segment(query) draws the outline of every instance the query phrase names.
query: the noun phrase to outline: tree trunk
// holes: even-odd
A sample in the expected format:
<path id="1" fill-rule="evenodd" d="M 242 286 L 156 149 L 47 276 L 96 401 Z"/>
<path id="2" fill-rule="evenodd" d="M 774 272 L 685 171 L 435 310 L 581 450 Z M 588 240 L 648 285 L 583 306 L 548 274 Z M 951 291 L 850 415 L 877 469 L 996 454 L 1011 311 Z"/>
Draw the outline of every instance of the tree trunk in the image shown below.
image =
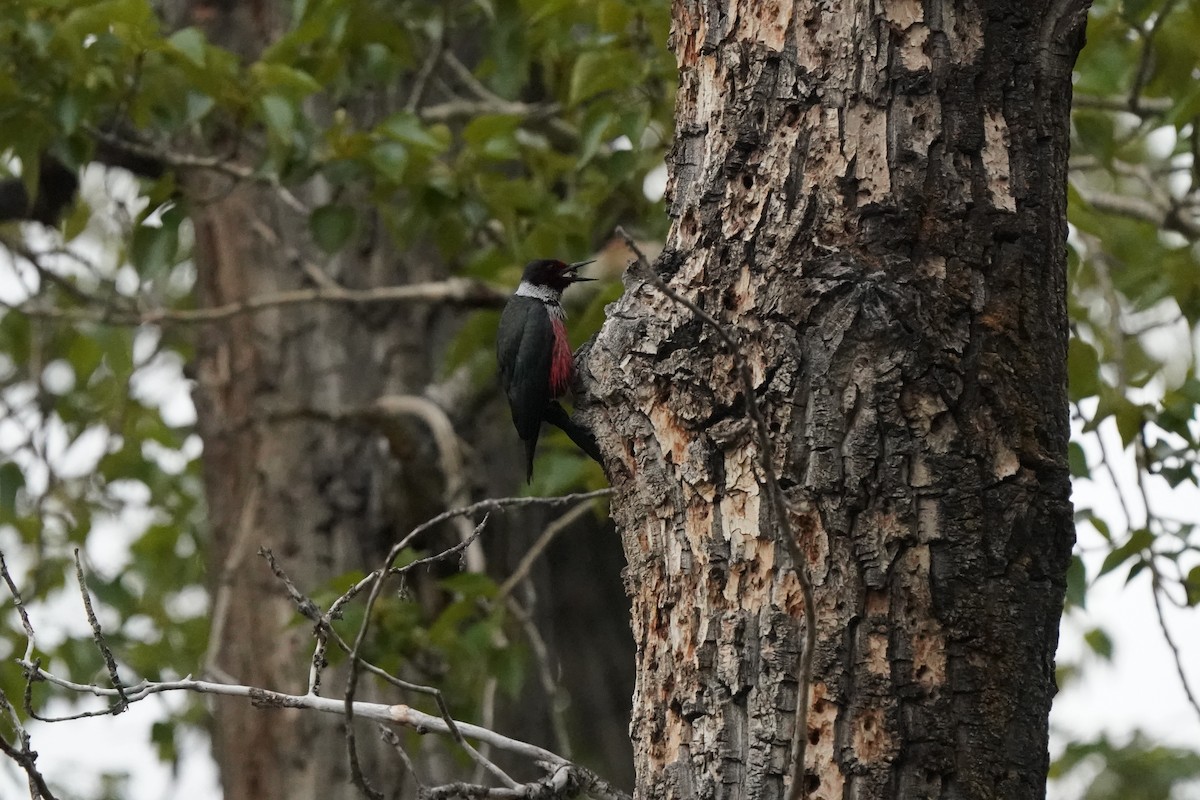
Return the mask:
<path id="1" fill-rule="evenodd" d="M 398 535 L 437 511 L 438 487 L 413 488 L 427 471 L 398 469 L 377 430 L 311 420 L 311 411 L 335 414 L 368 406 L 375 397 L 422 385 L 419 336 L 429 312 L 396 309 L 375 326 L 364 326 L 351 309 L 311 307 L 238 318 L 214 325 L 198 340 L 195 399 L 205 448 L 204 469 L 213 539 L 210 556 L 212 588 L 222 618 L 213 666 L 242 683 L 303 694 L 313 645 L 310 625 L 297 625 L 296 608 L 256 553 L 260 547 L 272 549 L 299 588 L 312 592 L 339 575 L 376 566 Z M 263 711 L 236 699 L 215 702 L 214 748 L 227 797 L 290 798 L 352 797 L 341 720 L 290 710 Z M 255 223 L 288 230 L 264 190 L 240 188 L 196 215 L 198 273 L 203 304 L 218 305 L 303 286 L 303 275 L 255 231 Z M 379 285 L 388 282 L 360 261 L 334 277 L 354 285 Z M 400 765 L 389 755 L 377 764 L 368 758 L 373 777 L 399 784 Z M 322 694 L 339 696 L 344 687 L 344 675 L 330 670 Z M 379 739 L 367 726 L 359 745 L 370 753 Z M 393 360 L 379 349 L 382 342 L 408 356 Z M 401 508 L 419 496 L 431 498 L 427 504 Z"/>
<path id="2" fill-rule="evenodd" d="M 675 288 L 736 332 L 773 439 L 773 464 L 791 509 L 786 525 L 770 513 L 759 454 L 731 354 L 709 326 L 634 276 L 582 366 L 589 394 L 583 412 L 599 433 L 616 493 L 613 512 L 623 536 L 638 662 L 632 729 L 639 798 L 776 798 L 785 795 L 797 699 L 797 653 L 805 623 L 817 626 L 807 726 L 806 795 L 811 798 L 1044 798 L 1054 653 L 1073 533 L 1067 465 L 1065 193 L 1071 73 L 1087 13 L 1085 0 L 1020 4 L 949 2 L 841 3 L 678 0 L 672 42 L 681 71 L 669 194 L 672 229 L 655 269 Z M 816 591 L 816 619 L 805 621 L 799 586 L 783 536 L 795 535 Z"/>
<path id="3" fill-rule="evenodd" d="M 432 342 L 439 340 L 438 310 L 419 305 L 367 308 L 314 304 L 238 316 L 209 325 L 198 336 L 194 370 L 198 428 L 204 442 L 204 473 L 212 542 L 208 552 L 217 641 L 210 643 L 211 667 L 243 684 L 303 694 L 313 647 L 311 624 L 298 624 L 296 608 L 256 552 L 269 547 L 301 591 L 316 591 L 343 574 L 375 568 L 398 536 L 444 508 L 435 452 L 421 452 L 429 437 L 414 436 L 414 457 L 405 465 L 390 453 L 383 433 L 370 425 L 347 423 L 339 416 L 362 411 L 383 395 L 418 393 L 431 380 Z M 307 221 L 267 188 L 201 175 L 187 181 L 196 233 L 197 296 L 202 306 L 217 306 L 314 285 L 301 261 L 320 265 L 329 279 L 354 290 L 437 278 L 420 253 L 397 254 L 381 235 L 334 259 L 322 256 L 307 237 Z M 225 796 L 232 798 L 356 798 L 361 796 L 350 780 L 342 719 L 292 710 L 264 710 L 232 698 L 213 702 L 213 745 Z M 229 4 L 227 9 L 189 1 L 182 23 L 202 23 L 211 39 L 251 60 L 281 32 L 284 16 L 276 3 Z M 403 783 L 403 766 L 370 726 L 363 725 L 357 737 L 365 775 L 391 798 Z M 341 697 L 345 674 L 330 668 L 320 693 Z M 303 196 L 314 208 L 329 200 L 311 188 Z M 359 697 L 379 700 L 364 682 Z M 364 209 L 362 230 L 375 224 Z"/>
<path id="4" fill-rule="evenodd" d="M 423 305 L 353 307 L 313 304 L 232 317 L 201 329 L 192 366 L 212 542 L 207 553 L 218 640 L 210 644 L 211 667 L 245 685 L 303 693 L 313 646 L 312 631 L 256 552 L 270 547 L 301 591 L 313 591 L 344 574 L 374 569 L 399 536 L 443 510 L 443 480 L 429 434 L 419 423 L 404 431 L 408 452 L 399 454 L 382 429 L 344 419 L 387 395 L 423 393 L 433 378 L 441 348 L 449 339 L 453 314 Z M 315 284 L 301 261 L 321 266 L 330 280 L 354 290 L 445 278 L 445 271 L 433 249 L 395 252 L 366 202 L 360 204 L 363 238 L 331 260 L 312 246 L 304 218 L 266 187 L 232 183 L 220 176 L 191 175 L 184 182 L 193 204 L 198 303 L 214 307 Z M 362 797 L 350 781 L 342 720 L 291 710 L 263 710 L 236 699 L 213 702 L 213 748 L 226 797 L 258 800 Z M 554 629 L 548 639 L 552 667 L 575 660 L 581 637 L 610 649 L 609 657 L 628 663 L 632 649 L 621 608 L 610 605 L 616 569 L 601 575 L 594 565 L 620 559 L 619 547 L 609 535 L 576 538 L 573 548 L 580 569 L 540 569 L 535 583 L 542 603 L 528 605 L 539 625 Z M 595 741 L 609 743 L 600 753 L 579 740 L 579 758 L 616 778 L 628 767 L 627 742 L 610 743 L 628 727 L 624 708 L 614 715 L 612 696 L 629 697 L 630 668 L 621 665 L 598 675 L 588 669 L 566 669 L 562 681 Z M 283 30 L 286 4 L 268 0 L 239 4 L 170 0 L 165 11 L 170 26 L 200 25 L 212 41 L 250 61 Z M 484 497 L 512 494 L 522 457 L 499 392 L 479 418 L 455 419 L 456 433 L 474 447 L 480 459 L 461 480 Z M 547 702 L 530 670 L 523 702 L 500 702 L 496 727 L 508 734 L 554 748 Z M 489 562 L 511 565 L 539 533 L 544 511 L 510 512 L 489 527 Z M 364 775 L 390 798 L 408 786 L 402 763 L 368 724 L 357 736 Z M 471 769 L 444 757 L 453 745 L 430 737 L 416 760 L 423 779 L 435 782 L 466 778 Z M 360 97 L 363 118 L 383 118 L 398 93 L 390 86 Z M 330 668 L 320 693 L 341 697 L 345 674 Z M 358 698 L 411 703 L 392 692 L 373 694 L 365 679 Z M 313 209 L 330 200 L 311 186 L 298 191 Z M 585 630 L 563 629 L 583 617 L 593 621 Z M 480 37 L 463 35 L 470 46 Z"/>

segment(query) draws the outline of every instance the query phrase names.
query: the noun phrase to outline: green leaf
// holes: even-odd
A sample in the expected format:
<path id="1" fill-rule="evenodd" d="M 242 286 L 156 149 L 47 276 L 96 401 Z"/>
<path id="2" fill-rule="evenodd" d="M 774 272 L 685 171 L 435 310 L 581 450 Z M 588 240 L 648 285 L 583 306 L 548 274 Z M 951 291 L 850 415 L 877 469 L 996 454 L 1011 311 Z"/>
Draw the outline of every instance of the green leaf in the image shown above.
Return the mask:
<path id="1" fill-rule="evenodd" d="M 449 143 L 446 135 L 437 135 L 430 129 L 426 128 L 414 114 L 406 112 L 400 112 L 390 116 L 380 125 L 380 129 L 383 133 L 399 142 L 434 153 L 442 152 Z"/>
<path id="2" fill-rule="evenodd" d="M 1136 439 L 1142 428 L 1145 410 L 1143 407 L 1121 397 L 1114 412 L 1117 427 L 1124 445 L 1129 446 Z"/>
<path id="3" fill-rule="evenodd" d="M 629 86 L 632 74 L 630 61 L 625 53 L 619 50 L 599 50 L 582 53 L 576 60 L 571 76 L 568 100 L 570 105 L 575 106 L 603 92 Z"/>
<path id="4" fill-rule="evenodd" d="M 167 41 L 196 67 L 204 68 L 206 62 L 207 39 L 197 27 L 188 27 L 180 30 L 171 35 Z"/>
<path id="5" fill-rule="evenodd" d="M 58 123 L 62 131 L 66 134 L 71 134 L 77 129 L 82 113 L 80 101 L 76 95 L 67 93 L 61 96 L 56 103 L 56 114 Z"/>
<path id="6" fill-rule="evenodd" d="M 321 90 L 322 86 L 313 76 L 303 70 L 281 64 L 260 62 L 253 65 L 250 69 L 251 74 L 264 92 L 282 94 L 296 100 Z"/>
<path id="7" fill-rule="evenodd" d="M 1113 642 L 1107 633 L 1102 629 L 1098 627 L 1086 632 L 1083 637 L 1084 641 L 1092 651 L 1106 661 L 1111 661 L 1113 656 Z"/>
<path id="8" fill-rule="evenodd" d="M 1101 389 L 1099 356 L 1094 346 L 1074 336 L 1069 342 L 1068 359 L 1068 383 L 1070 400 L 1075 401 L 1097 395 Z"/>
<path id="9" fill-rule="evenodd" d="M 16 515 L 16 495 L 25 485 L 24 475 L 18 465 L 10 461 L 0 465 L 0 515 L 8 518 Z"/>
<path id="10" fill-rule="evenodd" d="M 356 212 L 347 206 L 333 205 L 326 205 L 315 210 L 310 216 L 309 227 L 314 240 L 321 249 L 328 253 L 333 253 L 341 249 L 354 233 L 357 222 Z"/>
<path id="11" fill-rule="evenodd" d="M 526 665 L 527 660 L 524 648 L 511 645 L 495 651 L 491 660 L 489 673 L 496 679 L 501 690 L 509 697 L 516 699 L 523 685 L 527 670 Z"/>
<path id="12" fill-rule="evenodd" d="M 1086 455 L 1084 449 L 1078 442 L 1072 441 L 1068 446 L 1068 462 L 1071 476 L 1074 478 L 1082 478 L 1090 476 L 1090 471 L 1088 467 Z"/>
<path id="13" fill-rule="evenodd" d="M 1132 532 L 1129 539 L 1122 545 L 1109 553 L 1102 564 L 1098 576 L 1106 574 L 1130 559 L 1148 549 L 1153 541 L 1153 534 L 1145 528 L 1141 528 Z"/>
<path id="14" fill-rule="evenodd" d="M 130 259 L 142 277 L 153 277 L 163 274 L 178 262 L 179 236 L 179 223 L 183 220 L 184 213 L 178 205 L 161 214 L 160 225 L 156 226 L 143 224 L 135 230 L 130 247 Z"/>
<path id="15" fill-rule="evenodd" d="M 407 148 L 399 142 L 383 142 L 372 149 L 370 156 L 371 163 L 384 178 L 396 183 L 402 181 L 409 161 Z"/>
<path id="16" fill-rule="evenodd" d="M 441 580 L 440 584 L 449 591 L 459 593 L 468 598 L 490 597 L 494 596 L 497 586 L 491 578 L 483 574 L 467 572 L 462 572 L 447 577 Z"/>
<path id="17" fill-rule="evenodd" d="M 1073 555 L 1066 574 L 1066 593 L 1065 604 L 1067 608 L 1076 607 L 1085 608 L 1087 583 L 1086 568 L 1081 558 L 1077 555 Z"/>
<path id="18" fill-rule="evenodd" d="M 1186 592 L 1188 606 L 1195 606 L 1200 604 L 1200 564 L 1191 568 L 1187 575 L 1183 584 Z"/>
<path id="19" fill-rule="evenodd" d="M 293 104 L 283 96 L 276 94 L 267 94 L 260 101 L 263 121 L 274 136 L 285 142 L 290 142 L 293 136 L 296 116 Z"/>
<path id="20" fill-rule="evenodd" d="M 1167 119 L 1179 129 L 1191 123 L 1200 115 L 1200 83 L 1197 83 L 1188 91 L 1178 96 Z"/>

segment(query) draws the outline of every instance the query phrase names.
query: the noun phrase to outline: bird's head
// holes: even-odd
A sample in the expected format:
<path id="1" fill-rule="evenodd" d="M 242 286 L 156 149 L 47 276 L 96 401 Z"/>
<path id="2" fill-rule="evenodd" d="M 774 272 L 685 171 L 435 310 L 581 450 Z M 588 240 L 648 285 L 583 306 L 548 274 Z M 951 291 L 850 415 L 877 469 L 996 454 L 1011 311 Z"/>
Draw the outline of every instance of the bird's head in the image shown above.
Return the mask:
<path id="1" fill-rule="evenodd" d="M 525 268 L 522 277 L 522 281 L 537 286 L 547 287 L 556 292 L 560 293 L 572 283 L 595 280 L 577 275 L 579 269 L 594 262 L 590 260 L 571 263 L 550 259 L 531 261 Z"/>

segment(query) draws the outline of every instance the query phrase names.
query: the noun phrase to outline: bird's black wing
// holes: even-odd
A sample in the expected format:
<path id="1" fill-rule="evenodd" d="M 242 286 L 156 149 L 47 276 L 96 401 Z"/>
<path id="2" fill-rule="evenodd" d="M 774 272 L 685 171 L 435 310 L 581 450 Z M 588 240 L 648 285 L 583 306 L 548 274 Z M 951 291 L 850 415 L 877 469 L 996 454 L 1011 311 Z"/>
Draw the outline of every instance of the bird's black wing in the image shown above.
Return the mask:
<path id="1" fill-rule="evenodd" d="M 503 310 L 497 341 L 497 349 L 502 384 L 509 401 L 513 422 L 520 437 L 528 443 L 536 443 L 546 407 L 551 399 L 549 381 L 554 339 L 554 333 L 549 316 L 540 300 L 522 296 L 512 296 Z"/>

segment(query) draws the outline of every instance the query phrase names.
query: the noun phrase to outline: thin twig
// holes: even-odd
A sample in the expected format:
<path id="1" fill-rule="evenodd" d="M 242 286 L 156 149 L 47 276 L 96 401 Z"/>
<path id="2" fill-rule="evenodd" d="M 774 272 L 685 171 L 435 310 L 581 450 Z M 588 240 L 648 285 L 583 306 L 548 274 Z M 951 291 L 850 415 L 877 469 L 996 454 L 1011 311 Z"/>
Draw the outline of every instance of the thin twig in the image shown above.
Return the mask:
<path id="1" fill-rule="evenodd" d="M 56 800 L 55 796 L 48 787 L 43 776 L 36 766 L 37 753 L 31 748 L 31 737 L 23 726 L 16 710 L 3 692 L 0 692 L 0 708 L 8 718 L 20 743 L 16 746 L 0 736 L 0 751 L 16 763 L 25 771 L 30 792 L 31 800 Z"/>
<path id="2" fill-rule="evenodd" d="M 4 693 L 0 690 L 0 709 L 8 719 L 20 746 L 15 745 L 0 736 L 0 750 L 23 769 L 26 774 L 32 800 L 43 798 L 47 800 L 56 800 L 36 766 L 37 753 L 32 749 L 30 736 L 24 727 L 20 715 Z M 34 648 L 34 631 L 19 590 L 9 571 L 2 549 L 0 551 L 0 573 L 9 591 L 22 622 L 27 639 L 26 660 L 31 658 Z M 30 691 L 27 687 L 26 694 Z"/>
<path id="3" fill-rule="evenodd" d="M 366 663 L 360 655 L 371 623 L 371 612 L 383 588 L 384 579 L 390 575 L 399 575 L 468 548 L 481 533 L 487 521 L 487 513 L 513 507 L 532 505 L 560 505 L 610 494 L 612 489 L 597 489 L 599 491 L 565 495 L 559 498 L 503 498 L 486 500 L 464 507 L 443 512 L 415 528 L 392 546 L 381 567 L 369 576 L 371 590 L 367 597 L 361 624 L 349 652 L 349 666 L 342 709 L 346 715 L 346 744 L 352 775 L 356 785 L 370 795 L 374 790 L 367 786 L 359 768 L 353 724 L 355 704 L 354 696 L 358 682 L 359 668 Z M 480 522 L 472 536 L 443 552 L 397 568 L 391 566 L 403 550 L 417 537 L 439 524 L 456 517 L 472 515 L 485 512 L 484 521 Z M 507 786 L 516 786 L 516 782 L 472 747 L 462 734 L 440 692 L 434 692 L 432 696 L 451 736 L 460 747 Z M 359 590 L 363 582 L 359 582 L 353 590 Z"/>
<path id="4" fill-rule="evenodd" d="M 792 739 L 792 760 L 788 800 L 798 800 L 806 796 L 805 769 L 812 657 L 816 647 L 815 602 L 812 584 L 804 557 L 791 525 L 787 505 L 774 468 L 774 452 L 766 422 L 758 403 L 752 375 L 739 345 L 731 332 L 694 302 L 675 291 L 656 273 L 634 239 L 623 228 L 617 227 L 616 232 L 635 255 L 644 275 L 656 288 L 670 299 L 686 308 L 713 329 L 728 349 L 743 387 L 748 415 L 755 429 L 763 480 L 774 515 L 783 532 L 784 543 L 793 562 L 796 576 L 802 592 L 805 620 L 805 640 L 799 654 L 797 670 L 799 683 L 795 726 Z"/>
<path id="5" fill-rule="evenodd" d="M 535 762 L 552 774 L 566 768 L 575 776 L 581 789 L 592 796 L 604 800 L 631 800 L 628 795 L 584 768 L 553 752 L 532 744 L 508 737 L 486 728 L 457 720 L 431 715 L 405 705 L 392 705 L 355 701 L 354 714 L 358 718 L 390 726 L 404 726 L 422 734 L 435 733 L 453 736 L 453 729 L 461 736 L 476 740 Z M 177 691 L 245 698 L 257 707 L 303 709 L 321 713 L 344 715 L 345 707 L 343 701 L 314 695 L 293 695 L 245 685 L 188 679 L 158 682 L 144 681 L 127 688 L 126 693 L 130 704 L 155 695 Z M 37 679 L 73 692 L 111 698 L 118 697 L 117 690 L 90 684 L 81 684 L 61 678 L 40 668 L 36 663 L 17 662 Z M 517 783 L 512 789 L 523 786 Z"/>
<path id="6" fill-rule="evenodd" d="M 318 644 L 314 650 L 308 690 L 310 694 L 319 694 L 321 670 L 326 666 L 325 657 L 328 641 L 332 640 L 344 653 L 349 654 L 353 648 L 334 628 L 331 621 L 335 616 L 332 611 L 322 614 L 318 605 L 310 598 L 299 591 L 294 583 L 278 563 L 270 548 L 260 548 L 258 554 L 266 560 L 271 570 L 281 582 L 302 616 L 313 621 L 316 625 L 315 634 Z M 382 668 L 364 660 L 361 664 L 363 669 L 401 690 L 415 692 L 435 698 L 441 693 L 434 687 L 413 683 L 396 677 Z M 374 581 L 376 573 L 372 572 L 359 583 L 369 586 Z M 454 554 L 446 551 L 436 557 L 441 558 Z"/>
<path id="7" fill-rule="evenodd" d="M 1140 54 L 1138 67 L 1129 93 L 1128 108 L 1136 113 L 1141 106 L 1141 93 L 1148 79 L 1153 62 L 1153 42 L 1163 23 L 1177 4 L 1179 0 L 1167 0 L 1153 17 L 1149 31 L 1138 30 L 1142 35 L 1143 48 Z"/>
<path id="8" fill-rule="evenodd" d="M 117 693 L 119 700 L 110 711 L 113 715 L 120 714 L 128 708 L 129 702 L 125 694 L 125 688 L 119 676 L 116 660 L 104 637 L 99 621 L 94 611 L 87 586 L 81 561 L 79 548 L 74 548 L 74 555 L 76 576 L 87 618 L 93 634 L 93 638 L 102 656 L 112 684 Z"/>
<path id="9" fill-rule="evenodd" d="M 438 33 L 433 39 L 429 52 L 420 69 L 414 79 L 410 95 L 404 106 L 405 111 L 412 113 L 416 111 L 421 103 L 431 75 L 441 59 L 444 48 L 444 26 L 439 26 Z"/>
<path id="10" fill-rule="evenodd" d="M 366 793 L 373 794 L 373 790 L 367 785 L 361 771 L 357 757 L 356 738 L 353 728 L 354 704 L 360 664 L 363 660 L 360 655 L 369 627 L 369 623 L 374 605 L 382 591 L 384 579 L 392 570 L 390 565 L 423 526 L 419 526 L 390 550 L 383 567 L 376 571 L 377 576 L 365 603 L 362 622 L 349 654 L 349 665 L 344 700 L 344 707 L 346 719 L 346 743 L 353 781 Z M 465 740 L 439 693 L 436 697 L 440 711 L 450 733 L 460 747 L 504 784 L 511 787 L 519 785 L 501 769 L 482 755 Z M 415 561 L 401 568 L 406 571 L 420 564 L 443 558 L 447 554 L 466 548 L 483 530 L 488 520 L 486 513 L 470 540 L 462 542 L 437 556 Z"/>
<path id="11" fill-rule="evenodd" d="M 522 627 L 536 661 L 539 680 L 548 705 L 556 749 L 567 758 L 572 758 L 572 749 L 564 715 L 559 700 L 561 688 L 551 669 L 549 650 L 530 614 L 513 596 L 504 598 L 505 606 Z"/>
<path id="12" fill-rule="evenodd" d="M 27 643 L 24 659 L 32 662 L 35 646 L 35 636 L 33 628 L 19 590 L 9 572 L 3 551 L 0 549 L 0 573 L 9 590 L 22 623 L 26 635 Z"/>
<path id="13" fill-rule="evenodd" d="M 1164 639 L 1173 656 L 1173 661 L 1187 700 L 1199 718 L 1200 716 L 1200 702 L 1194 692 L 1184 669 L 1182 655 L 1167 625 L 1159 593 L 1163 591 L 1159 572 L 1153 562 L 1153 554 L 1148 558 L 1152 580 L 1152 595 L 1159 626 Z"/>
<path id="14" fill-rule="evenodd" d="M 99 140 L 124 150 L 131 154 L 151 159 L 175 169 L 189 169 L 216 172 L 237 180 L 268 186 L 277 193 L 282 201 L 294 211 L 306 217 L 311 213 L 311 209 L 282 184 L 278 175 L 239 164 L 228 156 L 200 156 L 168 150 L 164 147 L 155 147 L 94 128 L 89 128 L 89 133 Z"/>
<path id="15" fill-rule="evenodd" d="M 556 536 L 591 510 L 591 503 L 584 502 L 576 506 L 548 524 L 533 545 L 525 552 L 520 561 L 511 573 L 498 588 L 494 599 L 498 602 L 509 596 L 519 583 L 527 577 L 533 566 Z"/>
<path id="16" fill-rule="evenodd" d="M 234 541 L 223 563 L 213 604 L 207 651 L 204 658 L 203 669 L 207 675 L 219 668 L 218 662 L 223 644 L 224 632 L 229 616 L 234 577 L 245 556 L 246 546 L 253 534 L 255 516 L 258 510 L 260 491 L 260 482 L 254 479 L 243 501 Z"/>
<path id="17" fill-rule="evenodd" d="M 498 680 L 494 675 L 487 675 L 481 696 L 479 716 L 479 722 L 483 727 L 492 728 L 495 723 L 495 705 Z M 483 762 L 477 762 L 476 767 L 472 775 L 472 782 L 477 784 L 482 783 L 487 770 Z M 486 743 L 481 743 L 477 749 L 481 757 L 490 761 L 491 757 L 491 747 Z M 566 757 L 569 757 L 569 753 L 565 753 Z"/>
<path id="18" fill-rule="evenodd" d="M 355 737 L 352 724 L 355 711 L 355 694 L 360 666 L 364 663 L 360 654 L 369 628 L 373 606 L 381 593 L 384 580 L 389 574 L 401 574 L 468 548 L 484 527 L 487 517 L 478 525 L 471 537 L 437 555 L 419 559 L 401 568 L 391 566 L 400 553 L 417 537 L 442 522 L 461 516 L 482 512 L 486 514 L 500 509 L 530 505 L 557 505 L 609 494 L 611 490 L 606 489 L 593 492 L 569 495 L 558 498 L 505 498 L 485 500 L 466 507 L 446 511 L 419 525 L 391 548 L 381 568 L 374 572 L 360 627 L 349 653 L 349 665 L 343 710 L 346 717 L 346 740 L 353 778 L 363 791 L 369 794 L 375 790 L 367 786 L 358 767 Z M 484 758 L 465 740 L 451 716 L 440 692 L 433 695 L 449 731 L 457 743 L 478 763 L 484 764 L 495 776 L 507 785 L 515 786 L 516 782 L 488 760 Z"/>
<path id="19" fill-rule="evenodd" d="M 1129 98 L 1093 96 L 1075 93 L 1072 99 L 1072 108 L 1116 112 L 1130 112 L 1136 115 L 1147 117 L 1165 114 L 1170 111 L 1173 106 L 1172 98 L 1139 98 L 1136 107 L 1131 108 Z"/>
<path id="20" fill-rule="evenodd" d="M 438 456 L 438 466 L 443 478 L 443 500 L 447 508 L 460 507 L 467 504 L 469 496 L 464 459 L 463 446 L 447 413 L 440 405 L 426 398 L 414 395 L 386 395 L 377 399 L 370 407 L 368 415 L 377 422 L 392 422 L 398 417 L 415 418 L 424 424 L 432 437 Z M 483 573 L 486 566 L 482 545 L 476 542 L 465 551 L 467 571 Z M 465 517 L 457 517 L 453 521 L 459 540 L 463 541 L 472 535 L 472 526 Z"/>
<path id="21" fill-rule="evenodd" d="M 411 777 L 416 788 L 418 798 L 422 795 L 424 787 L 412 761 L 395 731 L 385 725 L 377 723 L 377 728 L 382 739 L 392 747 L 405 768 L 407 775 Z"/>

